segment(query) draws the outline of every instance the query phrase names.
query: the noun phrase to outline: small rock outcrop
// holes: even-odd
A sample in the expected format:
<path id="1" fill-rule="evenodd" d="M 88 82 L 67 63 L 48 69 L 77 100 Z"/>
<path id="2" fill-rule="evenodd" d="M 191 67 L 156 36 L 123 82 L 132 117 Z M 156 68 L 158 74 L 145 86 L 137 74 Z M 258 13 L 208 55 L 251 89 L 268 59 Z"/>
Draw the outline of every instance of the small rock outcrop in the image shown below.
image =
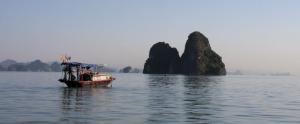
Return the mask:
<path id="1" fill-rule="evenodd" d="M 185 50 L 181 58 L 182 62 L 182 74 L 191 75 L 225 75 L 226 73 L 225 64 L 222 62 L 222 58 L 216 53 L 211 49 L 208 39 L 205 36 L 199 32 L 192 32 L 188 37 L 188 39 L 185 46 Z"/>
<path id="2" fill-rule="evenodd" d="M 127 66 L 125 67 L 118 72 L 122 73 L 130 73 L 132 69 L 132 67 L 131 66 Z"/>
<path id="3" fill-rule="evenodd" d="M 120 73 L 140 73 L 141 72 L 140 69 L 131 67 L 132 66 L 127 66 L 119 70 Z"/>
<path id="4" fill-rule="evenodd" d="M 152 46 L 150 50 L 149 57 L 144 65 L 144 68 L 143 73 L 148 74 L 177 74 L 181 73 L 181 62 L 180 57 L 176 48 L 173 48 L 169 46 L 170 45 L 164 42 L 158 42 Z"/>

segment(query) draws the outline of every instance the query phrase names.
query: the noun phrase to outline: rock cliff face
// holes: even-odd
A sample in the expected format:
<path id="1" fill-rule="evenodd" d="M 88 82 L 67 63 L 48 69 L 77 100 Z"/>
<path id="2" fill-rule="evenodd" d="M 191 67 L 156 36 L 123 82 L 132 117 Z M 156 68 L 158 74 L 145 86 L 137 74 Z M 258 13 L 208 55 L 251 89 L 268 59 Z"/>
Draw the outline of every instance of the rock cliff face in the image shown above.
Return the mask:
<path id="1" fill-rule="evenodd" d="M 199 32 L 194 32 L 189 35 L 189 36 L 185 46 L 185 50 L 181 58 L 182 62 L 182 73 L 188 75 L 225 75 L 226 73 L 225 65 L 222 61 L 222 58 L 216 53 L 211 49 L 208 39 L 202 34 Z"/>
<path id="2" fill-rule="evenodd" d="M 149 57 L 144 65 L 144 68 L 143 73 L 148 74 L 177 74 L 181 73 L 181 62 L 177 49 L 175 48 L 170 47 L 169 44 L 162 42 L 158 42 L 152 46 L 150 50 Z"/>
<path id="3" fill-rule="evenodd" d="M 144 68 L 143 73 L 150 74 L 174 74 L 197 75 L 225 75 L 226 73 L 225 65 L 222 61 L 221 57 L 211 49 L 208 39 L 204 35 L 199 32 L 194 32 L 189 35 L 185 46 L 185 50 L 181 58 L 179 57 L 177 49 L 170 47 L 168 43 L 160 42 L 155 44 L 151 47 L 149 57 L 146 61 Z"/>

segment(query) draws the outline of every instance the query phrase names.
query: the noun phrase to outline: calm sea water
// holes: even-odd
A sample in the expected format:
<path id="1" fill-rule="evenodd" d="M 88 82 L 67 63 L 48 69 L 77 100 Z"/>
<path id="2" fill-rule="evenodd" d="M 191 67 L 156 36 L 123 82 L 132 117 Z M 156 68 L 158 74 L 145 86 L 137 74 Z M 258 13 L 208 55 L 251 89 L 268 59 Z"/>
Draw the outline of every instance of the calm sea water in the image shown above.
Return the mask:
<path id="1" fill-rule="evenodd" d="M 112 74 L 118 79 L 113 82 L 113 88 L 68 88 L 56 80 L 62 75 L 59 73 L 40 73 L 0 72 L 0 123 L 26 123 L 30 124 L 37 123 L 83 123 L 116 124 L 177 124 L 188 123 L 192 124 L 196 123 L 229 124 L 298 124 L 300 123 L 300 79 L 292 76 L 210 76 L 154 75 L 132 74 Z"/>

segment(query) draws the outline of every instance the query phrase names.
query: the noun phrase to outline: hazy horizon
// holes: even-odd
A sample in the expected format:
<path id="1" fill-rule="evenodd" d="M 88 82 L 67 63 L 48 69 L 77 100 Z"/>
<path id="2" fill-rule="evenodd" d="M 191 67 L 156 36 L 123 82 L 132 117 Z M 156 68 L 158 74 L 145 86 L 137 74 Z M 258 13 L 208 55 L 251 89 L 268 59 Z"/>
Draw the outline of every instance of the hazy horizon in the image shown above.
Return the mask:
<path id="1" fill-rule="evenodd" d="M 300 28 L 300 1 L 292 0 L 264 0 L 242 1 L 238 0 L 220 1 L 212 0 L 208 1 L 190 0 L 186 1 L 174 0 L 154 0 L 150 1 L 138 0 L 127 0 L 121 1 L 117 0 L 85 1 L 63 1 L 53 0 L 49 1 L 29 0 L 24 1 L 6 0 L 0 0 L 0 61 L 7 59 L 13 59 L 19 61 L 31 61 L 35 59 L 40 59 L 45 62 L 50 61 L 58 61 L 60 55 L 67 54 L 71 56 L 74 61 L 80 61 L 88 63 L 101 63 L 116 67 L 123 67 L 129 65 L 133 67 L 143 68 L 144 63 L 147 58 L 150 48 L 154 43 L 164 41 L 177 48 L 181 57 L 184 50 L 185 43 L 189 34 L 194 31 L 200 31 L 209 39 L 212 49 L 218 53 L 222 57 L 228 71 L 229 70 L 243 70 L 259 72 L 289 72 L 293 74 L 300 74 L 300 49 L 300 37 L 297 35 Z"/>

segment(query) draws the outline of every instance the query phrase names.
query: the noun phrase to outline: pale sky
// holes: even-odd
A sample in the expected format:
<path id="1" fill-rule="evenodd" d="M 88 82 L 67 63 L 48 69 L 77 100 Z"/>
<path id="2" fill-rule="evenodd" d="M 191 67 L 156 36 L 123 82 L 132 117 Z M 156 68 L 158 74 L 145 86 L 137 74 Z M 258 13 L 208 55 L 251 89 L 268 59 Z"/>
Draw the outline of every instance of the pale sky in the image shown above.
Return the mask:
<path id="1" fill-rule="evenodd" d="M 58 61 L 60 55 L 65 54 L 71 55 L 75 61 L 81 61 L 89 63 L 102 63 L 117 67 L 122 67 L 127 65 L 142 68 L 144 63 L 147 58 L 150 47 L 156 42 L 163 41 L 170 43 L 171 47 L 176 47 L 181 55 L 183 51 L 188 34 L 194 31 L 199 31 L 207 36 L 213 49 L 222 57 L 227 69 L 232 70 L 239 69 L 260 72 L 289 72 L 300 75 L 300 0 L 294 0 L 178 0 L 77 0 L 0 0 L 0 61 L 10 58 L 19 61 L 30 61 L 36 59 L 40 59 L 43 61 Z"/>

